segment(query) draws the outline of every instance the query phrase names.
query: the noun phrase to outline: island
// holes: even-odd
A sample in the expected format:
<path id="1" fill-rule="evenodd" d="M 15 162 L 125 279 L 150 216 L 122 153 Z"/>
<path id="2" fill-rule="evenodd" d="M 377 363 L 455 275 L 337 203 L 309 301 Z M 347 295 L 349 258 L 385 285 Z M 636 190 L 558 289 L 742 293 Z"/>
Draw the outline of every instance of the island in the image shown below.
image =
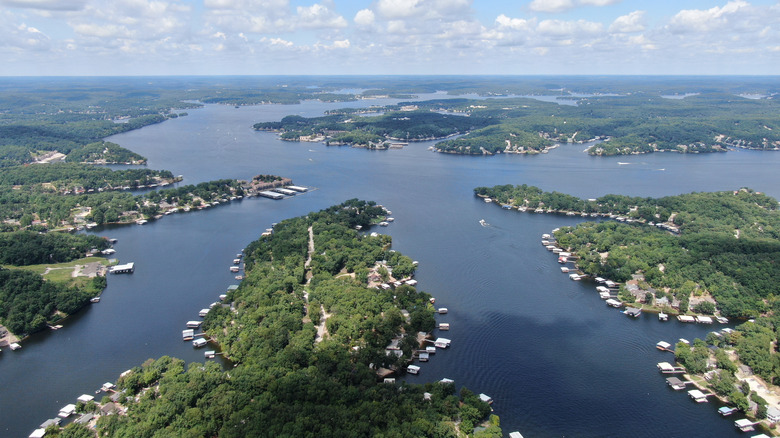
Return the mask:
<path id="1" fill-rule="evenodd" d="M 373 202 L 355 200 L 275 224 L 272 234 L 261 237 L 245 248 L 246 278 L 204 316 L 202 337 L 229 362 L 225 370 L 213 361 L 191 364 L 166 356 L 148 361 L 123 373 L 115 385 L 106 384 L 108 394 L 98 403 L 91 401 L 76 406 L 96 427 L 98 435 L 148 437 L 158 434 L 237 437 L 254 436 L 448 436 L 501 437 L 499 418 L 490 414 L 489 397 L 456 387 L 451 380 L 422 384 L 394 380 L 415 367 L 409 364 L 421 352 L 420 341 L 436 326 L 430 296 L 407 283 L 397 283 L 391 289 L 368 287 L 372 276 L 410 280 L 415 268 L 410 258 L 390 249 L 390 236 L 358 232 L 355 227 L 367 227 L 387 211 Z M 70 433 L 93 433 L 78 423 L 64 428 Z"/>

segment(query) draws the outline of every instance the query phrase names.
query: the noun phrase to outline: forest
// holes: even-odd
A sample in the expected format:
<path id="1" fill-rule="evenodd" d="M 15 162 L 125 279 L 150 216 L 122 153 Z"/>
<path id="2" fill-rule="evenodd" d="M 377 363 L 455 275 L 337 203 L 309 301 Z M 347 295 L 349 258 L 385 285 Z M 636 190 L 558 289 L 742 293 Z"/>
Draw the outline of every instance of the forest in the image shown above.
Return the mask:
<path id="1" fill-rule="evenodd" d="M 283 140 L 297 140 L 302 137 L 323 136 L 328 138 L 328 142 L 336 144 L 365 145 L 369 143 L 392 139 L 394 140 L 417 141 L 448 137 L 487 125 L 488 121 L 481 118 L 442 114 L 434 112 L 410 110 L 408 111 L 396 111 L 376 116 L 365 116 L 342 114 L 334 114 L 309 118 L 298 116 L 287 116 L 278 122 L 262 122 L 254 125 L 255 130 L 268 130 L 280 132 Z"/>
<path id="2" fill-rule="evenodd" d="M 87 282 L 85 286 L 81 287 L 68 283 L 46 281 L 39 274 L 20 269 L 9 269 L 12 267 L 69 262 L 84 257 L 87 253 L 108 248 L 110 243 L 102 237 L 87 235 L 73 235 L 65 233 L 39 233 L 27 231 L 0 233 L 0 264 L 7 266 L 0 268 L 0 322 L 14 334 L 22 336 L 39 330 L 88 304 L 90 299 L 100 293 L 105 286 L 105 278 L 97 277 Z"/>
<path id="3" fill-rule="evenodd" d="M 149 360 L 118 380 L 118 387 L 126 392 L 122 401 L 128 408 L 127 415 L 102 416 L 97 424 L 99 434 L 117 437 L 188 436 L 260 437 L 295 436 L 458 437 L 466 434 L 481 437 L 501 437 L 498 417 L 492 417 L 487 429 L 474 433 L 474 427 L 490 414 L 490 407 L 466 388 L 457 391 L 453 383 L 408 384 L 382 383 L 376 372 L 379 366 L 391 367 L 401 374 L 414 348 L 416 330 L 430 328 L 433 314 L 428 295 L 409 286 L 394 292 L 366 288 L 367 282 L 353 275 L 385 259 L 387 270 L 400 276 L 407 258 L 391 251 L 389 236 L 370 237 L 356 232 L 353 224 L 375 221 L 385 210 L 371 202 L 351 200 L 343 204 L 306 216 L 285 220 L 275 226 L 273 235 L 262 237 L 245 248 L 246 276 L 237 290 L 229 293 L 225 305 L 216 307 L 205 317 L 204 330 L 235 366 L 225 371 L 212 362 L 187 366 L 180 360 L 167 357 Z M 406 338 L 403 357 L 387 356 L 384 348 L 396 337 Z M 310 271 L 306 266 L 310 226 L 314 235 L 315 253 L 328 256 L 312 259 Z M 316 325 L 324 320 L 329 336 L 316 342 Z M 400 309 L 409 310 L 411 319 L 405 320 Z"/>
<path id="4" fill-rule="evenodd" d="M 526 206 L 532 211 L 538 208 L 553 212 L 598 212 L 601 216 L 621 217 L 625 222 L 611 221 L 585 222 L 573 227 L 563 227 L 555 233 L 559 246 L 578 254 L 577 267 L 585 273 L 622 282 L 632 279 L 633 274 L 642 274 L 646 283 L 656 292 L 651 300 L 666 298 L 679 301 L 679 312 L 708 309 L 689 309 L 689 302 L 696 297 L 713 297 L 718 312 L 728 317 L 751 318 L 780 309 L 780 271 L 775 262 L 780 256 L 780 216 L 777 200 L 747 188 L 729 192 L 695 193 L 659 198 L 635 198 L 618 195 L 607 195 L 594 200 L 585 200 L 555 192 L 544 192 L 536 186 L 503 186 L 475 188 L 476 195 L 488 196 L 503 204 Z"/>

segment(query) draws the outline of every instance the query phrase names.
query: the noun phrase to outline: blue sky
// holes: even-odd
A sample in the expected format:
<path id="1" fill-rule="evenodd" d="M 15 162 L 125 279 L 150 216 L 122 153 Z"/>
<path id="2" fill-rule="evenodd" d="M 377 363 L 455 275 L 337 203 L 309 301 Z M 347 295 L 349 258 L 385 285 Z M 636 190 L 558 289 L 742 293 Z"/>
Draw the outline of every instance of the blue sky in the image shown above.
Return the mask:
<path id="1" fill-rule="evenodd" d="M 683 1 L 567 0 L 488 1 L 484 0 L 319 0 L 41 0 L 0 0 L 0 75 L 101 75 L 236 74 L 249 75 L 282 74 L 775 74 L 780 71 L 780 0 L 687 0 Z"/>

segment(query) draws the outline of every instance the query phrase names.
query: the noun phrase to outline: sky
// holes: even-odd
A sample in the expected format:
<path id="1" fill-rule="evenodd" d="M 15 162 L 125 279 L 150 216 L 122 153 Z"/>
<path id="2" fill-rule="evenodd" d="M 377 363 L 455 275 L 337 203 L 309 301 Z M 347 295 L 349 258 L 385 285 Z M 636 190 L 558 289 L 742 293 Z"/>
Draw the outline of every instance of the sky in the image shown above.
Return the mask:
<path id="1" fill-rule="evenodd" d="M 307 0 L 0 0 L 0 76 L 241 75 L 485 74 L 532 75 L 544 74 L 711 75 L 721 74 L 774 75 L 780 73 L 780 0 L 677 0 L 534 0 L 528 1 L 466 0 Z"/>

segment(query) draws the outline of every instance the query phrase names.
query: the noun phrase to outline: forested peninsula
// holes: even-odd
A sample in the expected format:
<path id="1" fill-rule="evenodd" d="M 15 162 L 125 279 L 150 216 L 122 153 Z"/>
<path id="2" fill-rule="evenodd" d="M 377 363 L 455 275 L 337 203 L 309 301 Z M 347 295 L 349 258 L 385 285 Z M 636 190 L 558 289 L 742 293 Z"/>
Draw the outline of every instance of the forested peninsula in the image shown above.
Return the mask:
<path id="1" fill-rule="evenodd" d="M 491 407 L 465 388 L 457 392 L 453 383 L 430 383 L 423 385 L 382 382 L 388 372 L 401 375 L 418 347 L 418 331 L 430 331 L 434 326 L 434 311 L 427 295 L 406 284 L 393 290 L 368 287 L 369 278 L 375 275 L 408 278 L 415 268 L 410 259 L 390 249 L 390 236 L 368 236 L 355 231 L 356 226 L 367 227 L 386 211 L 372 202 L 350 200 L 343 204 L 276 224 L 272 235 L 262 237 L 245 248 L 246 276 L 237 290 L 230 292 L 222 305 L 209 311 L 203 325 L 205 333 L 235 365 L 226 371 L 213 362 L 187 366 L 180 360 L 167 357 L 149 361 L 123 374 L 118 383 L 124 414 L 103 416 L 96 422 L 99 435 L 122 437 L 150 437 L 159 435 L 244 437 L 249 436 L 298 436 L 455 437 L 459 436 L 494 437 L 502 436 L 497 417 L 492 417 L 487 428 L 474 433 L 474 426 L 489 415 Z M 400 347 L 400 355 L 385 353 L 387 348 L 395 339 Z"/>
<path id="2" fill-rule="evenodd" d="M 730 148 L 780 151 L 780 103 L 771 99 L 751 99 L 721 92 L 709 91 L 679 99 L 673 99 L 649 92 L 606 96 L 571 97 L 576 105 L 565 105 L 524 97 L 510 97 L 479 99 L 441 99 L 418 102 L 403 102 L 398 104 L 371 108 L 377 115 L 361 115 L 365 110 L 346 109 L 330 111 L 328 115 L 320 117 L 287 116 L 278 122 L 256 123 L 254 129 L 277 131 L 283 140 L 322 142 L 380 149 L 387 140 L 419 141 L 440 139 L 459 134 L 465 135 L 436 143 L 435 151 L 465 155 L 522 154 L 543 153 L 558 144 L 593 142 L 587 151 L 589 155 L 604 156 L 637 154 L 666 151 L 685 153 L 725 152 Z"/>
<path id="3" fill-rule="evenodd" d="M 559 246 L 577 255 L 576 267 L 589 276 L 608 278 L 620 283 L 639 278 L 636 292 L 621 295 L 627 300 L 658 306 L 672 313 L 684 313 L 691 311 L 708 314 L 718 313 L 727 317 L 748 318 L 775 313 L 780 307 L 780 270 L 775 262 L 780 259 L 780 216 L 777 199 L 746 188 L 727 192 L 695 193 L 659 198 L 648 198 L 608 195 L 596 199 L 586 200 L 555 192 L 544 192 L 538 187 L 505 185 L 475 188 L 475 195 L 493 199 L 500 204 L 531 212 L 543 212 L 616 219 L 598 222 L 588 221 L 573 227 L 563 227 L 554 233 Z"/>

